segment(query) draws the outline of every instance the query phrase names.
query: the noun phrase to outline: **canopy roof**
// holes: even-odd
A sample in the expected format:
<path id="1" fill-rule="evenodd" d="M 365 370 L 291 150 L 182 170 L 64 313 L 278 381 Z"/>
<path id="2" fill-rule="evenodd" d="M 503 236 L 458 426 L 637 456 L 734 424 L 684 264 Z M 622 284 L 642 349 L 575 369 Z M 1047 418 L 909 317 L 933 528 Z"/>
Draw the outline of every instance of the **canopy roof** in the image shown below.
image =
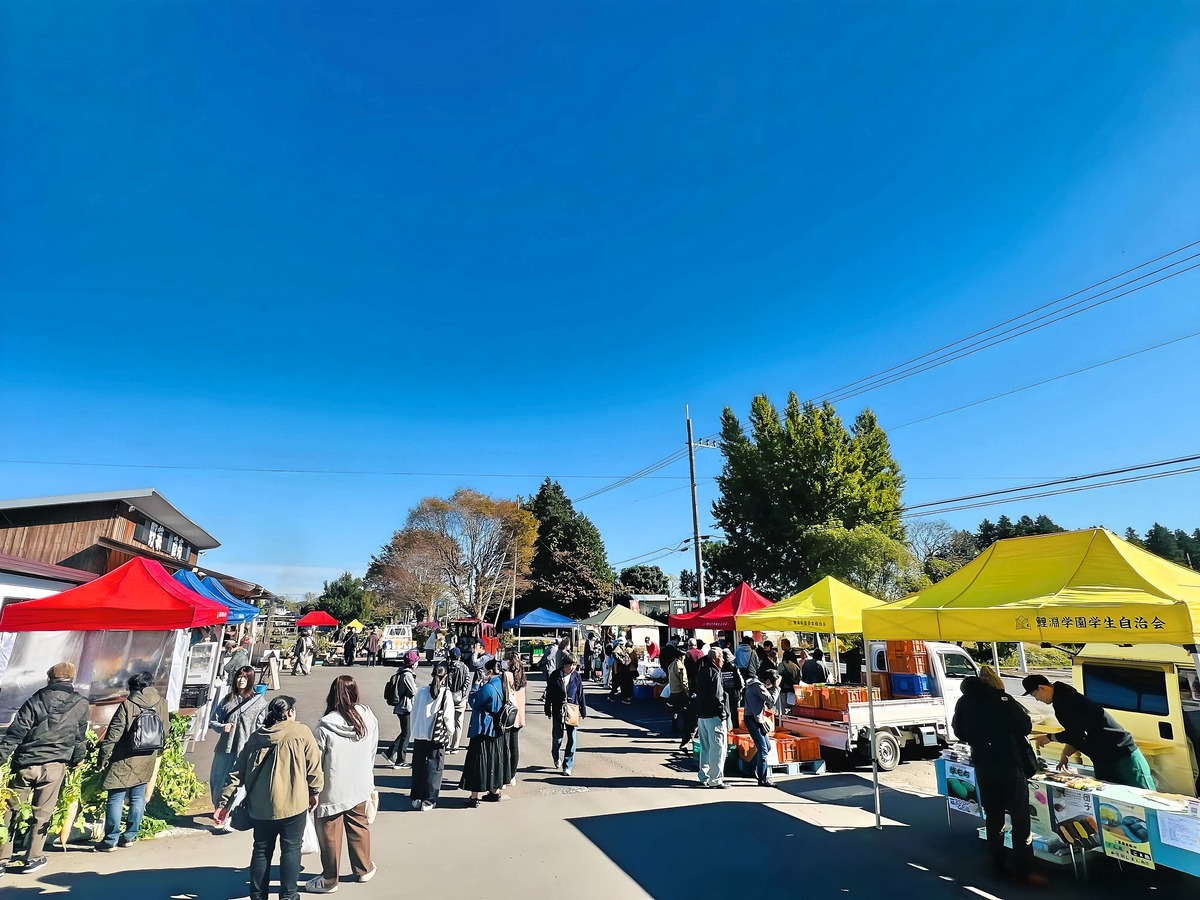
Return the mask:
<path id="1" fill-rule="evenodd" d="M 668 616 L 670 627 L 685 629 L 713 629 L 734 630 L 736 617 L 771 605 L 772 601 L 764 597 L 743 581 L 733 590 L 717 600 L 695 611 Z"/>
<path id="2" fill-rule="evenodd" d="M 226 606 L 229 610 L 227 622 L 231 624 L 238 624 L 254 619 L 258 614 L 257 608 L 237 600 L 222 590 L 218 591 L 214 588 L 220 584 L 210 579 L 203 581 L 194 573 L 189 570 L 179 570 L 171 577 L 186 588 Z"/>
<path id="3" fill-rule="evenodd" d="M 808 588 L 773 605 L 745 615 L 737 615 L 736 620 L 737 630 L 778 631 L 809 631 L 823 633 L 853 634 L 862 632 L 862 613 L 864 609 L 883 605 L 881 601 L 828 575 Z"/>
<path id="4" fill-rule="evenodd" d="M 1185 644 L 1200 643 L 1200 573 L 1178 566 L 1136 546 L 1101 528 L 1007 539 L 996 542 L 956 573 L 927 589 L 898 602 L 866 610 L 863 615 L 865 633 L 872 639 L 898 639 Z"/>
<path id="5" fill-rule="evenodd" d="M 502 623 L 500 627 L 507 630 L 514 630 L 518 628 L 572 628 L 578 625 L 577 621 L 548 610 L 537 608 Z"/>
<path id="6" fill-rule="evenodd" d="M 251 613 L 250 618 L 254 618 L 261 614 L 260 608 L 254 604 L 235 597 L 217 578 L 210 575 L 205 575 L 202 582 L 216 598 L 228 604 L 240 604 L 248 609 Z"/>
<path id="7" fill-rule="evenodd" d="M 314 610 L 297 620 L 296 627 L 336 627 L 339 622 L 326 612 L 319 610 Z"/>
<path id="8" fill-rule="evenodd" d="M 658 628 L 662 627 L 662 623 L 634 611 L 626 607 L 617 605 L 581 621 L 580 625 L 599 627 L 649 627 Z"/>
<path id="9" fill-rule="evenodd" d="M 349 623 L 346 627 L 354 630 L 362 630 L 365 626 L 356 618 Z"/>
<path id="10" fill-rule="evenodd" d="M 194 628 L 227 622 L 229 610 L 225 605 L 195 592 L 175 581 L 157 561 L 135 556 L 130 562 L 86 584 L 48 597 L 6 605 L 0 613 L 0 632 L 125 630 L 144 631 L 163 631 Z"/>

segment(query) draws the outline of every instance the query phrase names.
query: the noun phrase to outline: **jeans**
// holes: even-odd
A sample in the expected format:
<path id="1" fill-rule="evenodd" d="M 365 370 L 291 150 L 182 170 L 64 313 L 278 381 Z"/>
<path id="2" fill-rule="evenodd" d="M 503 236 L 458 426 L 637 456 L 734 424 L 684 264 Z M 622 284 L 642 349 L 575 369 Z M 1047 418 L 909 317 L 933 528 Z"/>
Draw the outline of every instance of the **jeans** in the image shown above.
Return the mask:
<path id="1" fill-rule="evenodd" d="M 390 756 L 394 764 L 403 764 L 407 755 L 411 730 L 411 713 L 396 713 L 400 726 L 400 732 L 393 744 L 390 752 Z"/>
<path id="2" fill-rule="evenodd" d="M 577 743 L 577 726 L 566 725 L 557 716 L 552 723 L 552 756 L 555 766 L 559 765 L 560 747 L 562 754 L 562 767 L 567 770 L 572 769 Z M 563 743 L 564 733 L 566 738 L 565 745 Z"/>
<path id="3" fill-rule="evenodd" d="M 307 812 L 303 812 L 289 818 L 278 820 L 253 820 L 253 847 L 250 871 L 250 900 L 268 900 L 270 891 L 270 862 L 274 853 L 277 838 L 280 846 L 280 900 L 300 900 L 297 886 L 301 865 L 301 849 Z"/>
<path id="4" fill-rule="evenodd" d="M 725 758 L 727 750 L 727 741 L 724 717 L 719 716 L 698 719 L 700 744 L 699 781 L 703 784 L 720 783 L 723 779 Z"/>
<path id="5" fill-rule="evenodd" d="M 105 837 L 102 842 L 104 846 L 113 847 L 117 845 L 119 838 L 123 837 L 126 843 L 131 843 L 136 839 L 144 813 L 146 802 L 146 783 L 123 789 L 112 789 L 108 791 Z M 129 814 L 123 834 L 121 830 L 122 815 L 127 797 L 129 801 Z"/>
<path id="6" fill-rule="evenodd" d="M 770 751 L 768 738 L 756 720 L 752 719 L 746 719 L 746 729 L 754 742 L 757 752 L 755 763 L 756 778 L 761 785 L 769 782 L 769 776 L 767 759 Z"/>
<path id="7" fill-rule="evenodd" d="M 378 651 L 372 651 L 368 649 L 366 666 L 371 667 L 376 666 L 378 662 Z"/>
<path id="8" fill-rule="evenodd" d="M 22 802 L 30 802 L 33 808 L 31 820 L 26 823 L 26 828 L 31 831 L 28 858 L 32 859 L 41 856 L 66 772 L 66 765 L 60 761 L 30 766 L 19 769 L 13 773 L 10 785 Z M 0 813 L 8 829 L 9 840 L 0 850 L 0 859 L 8 859 L 12 853 L 16 821 L 16 809 L 2 809 Z"/>

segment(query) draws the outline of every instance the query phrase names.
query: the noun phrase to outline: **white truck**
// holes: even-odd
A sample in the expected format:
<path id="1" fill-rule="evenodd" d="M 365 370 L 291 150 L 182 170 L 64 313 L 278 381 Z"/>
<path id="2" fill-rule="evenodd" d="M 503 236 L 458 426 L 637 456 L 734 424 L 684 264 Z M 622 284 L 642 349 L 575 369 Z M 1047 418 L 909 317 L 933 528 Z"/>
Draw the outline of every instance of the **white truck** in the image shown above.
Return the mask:
<path id="1" fill-rule="evenodd" d="M 385 664 L 398 664 L 400 659 L 410 650 L 417 649 L 411 625 L 407 624 L 389 624 L 384 627 L 381 637 L 381 661 Z"/>
<path id="2" fill-rule="evenodd" d="M 902 749 L 907 746 L 936 747 L 954 742 L 951 721 L 963 678 L 978 675 L 978 668 L 966 651 L 952 643 L 926 642 L 929 665 L 930 697 L 882 700 L 874 703 L 874 740 L 879 767 L 882 771 L 892 771 L 899 764 Z M 780 729 L 788 733 L 818 738 L 823 750 L 837 751 L 857 760 L 869 760 L 871 733 L 869 709 L 866 702 L 849 703 L 846 710 L 807 710 L 799 708 L 803 715 L 785 715 Z M 887 672 L 886 643 L 874 641 L 871 645 L 872 672 Z"/>

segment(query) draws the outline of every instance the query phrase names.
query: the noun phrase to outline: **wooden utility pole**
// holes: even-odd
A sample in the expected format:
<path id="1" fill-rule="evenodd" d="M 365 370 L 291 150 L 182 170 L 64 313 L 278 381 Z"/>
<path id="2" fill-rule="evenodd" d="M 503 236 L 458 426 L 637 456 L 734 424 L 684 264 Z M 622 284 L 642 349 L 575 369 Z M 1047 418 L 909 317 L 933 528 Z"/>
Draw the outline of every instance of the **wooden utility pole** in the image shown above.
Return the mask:
<path id="1" fill-rule="evenodd" d="M 705 606 L 705 597 L 701 539 L 700 535 L 698 501 L 697 494 L 693 432 L 689 408 L 685 404 L 685 414 L 691 489 L 692 514 L 693 522 L 693 538 L 696 573 L 697 600 L 695 609 Z"/>

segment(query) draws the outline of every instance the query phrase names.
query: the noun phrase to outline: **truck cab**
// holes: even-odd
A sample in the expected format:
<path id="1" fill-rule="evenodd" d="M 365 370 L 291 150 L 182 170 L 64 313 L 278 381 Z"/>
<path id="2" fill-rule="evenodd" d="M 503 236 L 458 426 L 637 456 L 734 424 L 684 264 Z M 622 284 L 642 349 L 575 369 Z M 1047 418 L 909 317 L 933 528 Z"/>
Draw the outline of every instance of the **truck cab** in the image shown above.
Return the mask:
<path id="1" fill-rule="evenodd" d="M 385 663 L 397 663 L 407 652 L 416 648 L 411 624 L 391 624 L 385 626 L 382 632 L 381 653 L 381 660 Z"/>
<path id="2" fill-rule="evenodd" d="M 950 721 L 957 703 L 961 696 L 961 686 L 963 679 L 979 675 L 978 666 L 968 653 L 956 644 L 941 642 L 925 642 L 930 666 L 929 679 L 930 692 L 933 697 L 941 698 L 947 712 L 945 737 L 948 744 L 956 740 Z M 871 642 L 872 672 L 888 672 L 886 642 Z"/>
<path id="3" fill-rule="evenodd" d="M 1144 753 L 1160 790 L 1190 796 L 1200 796 L 1200 772 L 1197 765 L 1196 747 L 1200 745 L 1200 683 L 1194 657 L 1180 646 L 1151 644 L 1127 646 L 1111 644 L 1088 644 L 1074 658 L 1072 674 L 1073 686 L 1087 697 L 1104 706 L 1121 726 L 1128 730 Z"/>

